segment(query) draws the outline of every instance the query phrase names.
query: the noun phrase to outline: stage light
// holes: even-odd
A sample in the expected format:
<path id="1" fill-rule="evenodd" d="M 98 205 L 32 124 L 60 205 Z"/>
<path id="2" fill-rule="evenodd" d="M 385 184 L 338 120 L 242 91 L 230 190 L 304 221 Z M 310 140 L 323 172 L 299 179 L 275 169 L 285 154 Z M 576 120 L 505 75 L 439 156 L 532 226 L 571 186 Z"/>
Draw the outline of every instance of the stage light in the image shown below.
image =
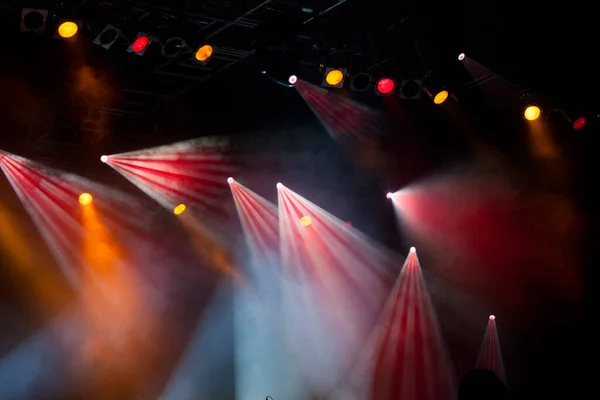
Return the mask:
<path id="1" fill-rule="evenodd" d="M 373 77 L 369 74 L 364 72 L 353 75 L 350 81 L 350 86 L 353 91 L 362 92 L 368 90 L 371 86 L 373 82 Z"/>
<path id="2" fill-rule="evenodd" d="M 228 183 L 230 184 L 234 183 L 234 179 L 231 177 L 230 176 L 227 180 Z"/>
<path id="3" fill-rule="evenodd" d="M 464 53 L 460 53 L 458 56 L 458 60 L 461 61 L 463 61 L 465 57 L 465 54 Z"/>
<path id="4" fill-rule="evenodd" d="M 415 247 L 411 247 L 410 250 L 411 253 L 415 253 L 416 252 L 416 248 Z"/>
<path id="5" fill-rule="evenodd" d="M 494 315 L 490 315 L 489 318 L 491 320 L 495 320 L 495 316 Z"/>
<path id="6" fill-rule="evenodd" d="M 161 50 L 161 54 L 165 57 L 169 58 L 173 58 L 179 56 L 187 47 L 186 41 L 184 39 L 177 37 L 172 37 L 166 41 L 163 45 Z"/>
<path id="7" fill-rule="evenodd" d="M 420 99 L 422 94 L 422 80 L 403 80 L 400 89 L 400 99 Z"/>
<path id="8" fill-rule="evenodd" d="M 93 198 L 91 194 L 87 193 L 84 193 L 79 196 L 79 202 L 82 206 L 86 206 L 91 204 L 93 202 Z"/>
<path id="9" fill-rule="evenodd" d="M 540 108 L 534 105 L 527 106 L 523 114 L 526 120 L 532 121 L 537 120 L 540 116 L 541 112 Z"/>
<path id="10" fill-rule="evenodd" d="M 108 157 L 105 155 L 104 155 L 100 157 L 101 162 L 106 163 L 108 161 Z"/>
<path id="11" fill-rule="evenodd" d="M 276 186 L 278 189 L 282 189 L 283 188 L 283 184 L 281 183 L 277 183 Z"/>
<path id="12" fill-rule="evenodd" d="M 301 224 L 305 227 L 307 227 L 311 225 L 312 223 L 312 218 L 309 216 L 303 216 L 300 220 Z"/>
<path id="13" fill-rule="evenodd" d="M 179 205 L 175 207 L 173 211 L 174 215 L 180 215 L 186 210 L 186 206 L 183 204 L 179 204 Z"/>
<path id="14" fill-rule="evenodd" d="M 94 39 L 93 43 L 101 47 L 109 50 L 121 35 L 121 31 L 117 28 L 112 25 L 108 24 L 98 36 Z"/>
<path id="15" fill-rule="evenodd" d="M 324 79 L 321 86 L 327 87 L 342 88 L 343 86 L 344 80 L 346 73 L 346 69 L 340 68 L 326 68 Z"/>
<path id="16" fill-rule="evenodd" d="M 151 36 L 145 33 L 139 32 L 135 40 L 131 43 L 127 50 L 129 52 L 141 56 L 144 54 L 148 47 L 154 40 Z"/>
<path id="17" fill-rule="evenodd" d="M 445 102 L 447 99 L 449 95 L 448 91 L 444 90 L 442 90 L 436 94 L 433 99 L 434 104 L 439 105 Z"/>
<path id="18" fill-rule="evenodd" d="M 203 63 L 207 62 L 212 56 L 214 50 L 212 46 L 208 44 L 205 44 L 198 48 L 198 49 L 195 54 L 195 59 L 200 62 Z"/>
<path id="19" fill-rule="evenodd" d="M 298 79 L 296 75 L 292 75 L 288 78 L 288 82 L 292 85 L 293 85 L 297 82 L 297 78 Z"/>
<path id="20" fill-rule="evenodd" d="M 393 195 L 393 194 L 392 192 L 388 192 L 386 196 L 388 199 L 392 199 Z"/>
<path id="21" fill-rule="evenodd" d="M 395 82 L 393 79 L 389 78 L 382 78 L 380 79 L 379 79 L 376 85 L 377 94 L 382 95 L 389 95 L 393 93 L 395 89 Z"/>
<path id="22" fill-rule="evenodd" d="M 583 129 L 587 121 L 586 118 L 582 117 L 581 117 L 575 120 L 573 124 L 573 128 L 576 130 L 580 130 Z"/>
<path id="23" fill-rule="evenodd" d="M 64 21 L 59 24 L 57 31 L 58 36 L 65 39 L 73 38 L 77 33 L 79 29 L 78 25 L 75 22 L 71 21 Z"/>
<path id="24" fill-rule="evenodd" d="M 46 23 L 48 14 L 48 10 L 24 8 L 21 14 L 21 31 L 25 32 L 44 33 L 46 27 Z"/>

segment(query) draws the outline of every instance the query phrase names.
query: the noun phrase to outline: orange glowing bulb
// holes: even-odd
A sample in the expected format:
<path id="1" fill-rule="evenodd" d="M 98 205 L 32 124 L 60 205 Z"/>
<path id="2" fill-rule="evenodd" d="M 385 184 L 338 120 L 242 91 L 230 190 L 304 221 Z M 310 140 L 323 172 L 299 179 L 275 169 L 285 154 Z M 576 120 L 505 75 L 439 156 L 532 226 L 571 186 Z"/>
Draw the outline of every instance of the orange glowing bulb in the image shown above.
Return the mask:
<path id="1" fill-rule="evenodd" d="M 341 83 L 344 78 L 344 76 L 343 72 L 337 69 L 335 69 L 328 72 L 325 79 L 327 83 L 331 86 L 336 86 Z"/>
<path id="2" fill-rule="evenodd" d="M 62 23 L 61 23 L 58 28 L 58 35 L 63 38 L 70 38 L 76 35 L 78 31 L 78 27 L 77 24 L 71 21 L 67 21 Z"/>
<path id="3" fill-rule="evenodd" d="M 541 113 L 541 112 L 540 108 L 534 105 L 531 105 L 526 108 L 524 112 L 524 116 L 527 120 L 532 121 L 538 119 Z"/>
<path id="4" fill-rule="evenodd" d="M 312 221 L 311 217 L 307 216 L 303 216 L 300 220 L 301 224 L 305 227 L 307 227 L 311 225 L 312 223 Z"/>
<path id="5" fill-rule="evenodd" d="M 87 193 L 84 193 L 79 196 L 79 203 L 84 206 L 90 205 L 93 201 L 93 198 L 91 194 Z"/>
<path id="6" fill-rule="evenodd" d="M 174 208 L 173 212 L 175 215 L 179 215 L 183 213 L 186 210 L 186 206 L 184 204 L 180 204 Z"/>
<path id="7" fill-rule="evenodd" d="M 441 91 L 435 95 L 434 100 L 433 99 L 435 105 L 436 103 L 437 105 L 441 104 L 445 102 L 449 95 L 448 91 L 444 90 Z"/>
<path id="8" fill-rule="evenodd" d="M 213 47 L 207 44 L 200 47 L 195 54 L 195 57 L 197 61 L 204 62 L 206 61 L 212 56 L 213 52 Z"/>

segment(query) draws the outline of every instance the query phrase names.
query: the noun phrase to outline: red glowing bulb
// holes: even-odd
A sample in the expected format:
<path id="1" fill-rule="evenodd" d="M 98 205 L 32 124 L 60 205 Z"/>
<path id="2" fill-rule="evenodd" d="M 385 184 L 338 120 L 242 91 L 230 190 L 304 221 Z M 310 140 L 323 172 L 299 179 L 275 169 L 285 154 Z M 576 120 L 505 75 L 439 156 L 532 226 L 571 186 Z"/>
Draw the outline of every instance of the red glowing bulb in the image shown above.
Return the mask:
<path id="1" fill-rule="evenodd" d="M 377 89 L 380 94 L 385 95 L 391 94 L 394 91 L 395 87 L 395 83 L 392 79 L 388 78 L 381 78 L 377 83 Z"/>
<path id="2" fill-rule="evenodd" d="M 586 122 L 586 118 L 582 117 L 576 119 L 573 124 L 573 128 L 576 130 L 578 130 L 582 129 L 585 125 L 587 121 Z"/>
<path id="3" fill-rule="evenodd" d="M 133 52 L 138 53 L 139 53 L 145 50 L 149 43 L 149 37 L 145 36 L 139 36 L 133 43 L 131 48 Z"/>

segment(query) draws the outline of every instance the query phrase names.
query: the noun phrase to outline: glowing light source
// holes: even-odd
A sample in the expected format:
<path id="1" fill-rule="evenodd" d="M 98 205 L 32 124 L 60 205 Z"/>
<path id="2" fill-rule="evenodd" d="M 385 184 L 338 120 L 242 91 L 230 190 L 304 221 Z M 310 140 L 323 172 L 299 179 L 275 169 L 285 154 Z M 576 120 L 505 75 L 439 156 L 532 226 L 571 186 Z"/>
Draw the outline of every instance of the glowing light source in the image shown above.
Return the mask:
<path id="1" fill-rule="evenodd" d="M 293 85 L 297 82 L 297 78 L 298 79 L 296 75 L 292 75 L 288 78 L 288 82 Z"/>
<path id="2" fill-rule="evenodd" d="M 411 247 L 410 250 L 411 253 L 415 253 L 416 252 L 416 248 L 415 247 Z"/>
<path id="3" fill-rule="evenodd" d="M 460 61 L 464 60 L 465 56 L 465 54 L 464 53 L 460 53 L 458 56 L 458 60 Z"/>
<path id="4" fill-rule="evenodd" d="M 494 315 L 490 315 L 489 318 L 491 320 L 495 320 L 495 316 Z"/>
<path id="5" fill-rule="evenodd" d="M 376 87 L 379 94 L 386 95 L 388 95 L 394 92 L 395 88 L 395 83 L 393 79 L 387 78 L 381 78 L 377 83 Z"/>
<path id="6" fill-rule="evenodd" d="M 326 82 L 331 86 L 336 86 L 340 84 L 344 78 L 344 75 L 342 71 L 338 69 L 332 69 L 332 70 L 328 72 L 325 78 Z"/>
<path id="7" fill-rule="evenodd" d="M 200 62 L 206 62 L 213 54 L 214 49 L 211 45 L 207 44 L 205 44 L 198 48 L 197 52 L 196 50 L 195 56 L 196 60 Z"/>
<path id="8" fill-rule="evenodd" d="M 388 192 L 386 196 L 389 200 L 390 199 L 393 197 L 393 193 L 389 192 Z"/>
<path id="9" fill-rule="evenodd" d="M 573 128 L 576 130 L 578 130 L 582 129 L 585 125 L 587 121 L 586 122 L 586 118 L 582 117 L 580 117 L 575 120 L 573 124 Z"/>
<path id="10" fill-rule="evenodd" d="M 227 180 L 228 183 L 231 184 L 235 181 L 234 180 L 232 177 L 229 177 Z"/>
<path id="11" fill-rule="evenodd" d="M 449 95 L 448 91 L 444 90 L 443 90 L 439 92 L 434 96 L 433 102 L 438 105 L 444 103 L 447 99 Z"/>
<path id="12" fill-rule="evenodd" d="M 100 160 L 102 161 L 100 162 L 106 163 L 108 159 L 109 158 L 105 155 L 103 155 L 104 156 L 101 156 Z"/>
<path id="13" fill-rule="evenodd" d="M 530 121 L 533 121 L 539 118 L 541 112 L 540 108 L 534 105 L 527 106 L 523 114 L 525 118 L 526 119 Z"/>
<path id="14" fill-rule="evenodd" d="M 279 189 L 283 188 L 283 184 L 282 183 L 278 183 L 277 182 L 276 187 Z"/>
<path id="15" fill-rule="evenodd" d="M 76 35 L 78 31 L 78 27 L 76 23 L 71 21 L 64 21 L 66 22 L 61 23 L 58 28 L 58 35 L 63 38 L 70 38 Z"/>
<path id="16" fill-rule="evenodd" d="M 184 204 L 180 204 L 174 208 L 173 212 L 175 215 L 179 215 L 183 213 L 186 210 L 186 206 Z"/>
<path id="17" fill-rule="evenodd" d="M 140 53 L 144 51 L 148 45 L 150 41 L 149 37 L 144 35 L 142 35 L 137 38 L 133 43 L 131 47 L 132 51 L 136 53 Z"/>
<path id="18" fill-rule="evenodd" d="M 93 198 L 91 194 L 87 193 L 84 193 L 79 196 L 79 203 L 84 206 L 90 205 L 93 201 Z"/>
<path id="19" fill-rule="evenodd" d="M 312 218 L 309 216 L 303 216 L 300 220 L 301 224 L 305 227 L 307 227 L 311 225 L 312 223 Z"/>

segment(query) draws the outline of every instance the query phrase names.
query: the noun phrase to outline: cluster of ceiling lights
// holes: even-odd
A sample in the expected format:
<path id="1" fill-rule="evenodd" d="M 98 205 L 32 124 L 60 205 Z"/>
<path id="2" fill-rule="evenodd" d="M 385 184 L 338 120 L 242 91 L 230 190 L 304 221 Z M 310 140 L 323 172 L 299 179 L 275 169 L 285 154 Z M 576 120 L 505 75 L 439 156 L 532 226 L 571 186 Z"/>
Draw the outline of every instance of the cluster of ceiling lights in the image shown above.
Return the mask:
<path id="1" fill-rule="evenodd" d="M 185 39 L 178 37 L 172 37 L 161 43 L 156 37 L 144 32 L 139 32 L 133 40 L 129 40 L 120 28 L 107 24 L 101 33 L 95 38 L 93 42 L 101 47 L 109 49 L 120 39 L 128 40 L 129 46 L 126 51 L 140 56 L 144 54 L 151 44 L 155 42 L 159 42 L 161 46 L 161 54 L 168 58 L 178 57 L 186 52 L 192 54 L 194 60 L 200 63 L 207 63 L 213 55 L 214 51 L 214 46 L 208 43 L 203 43 L 196 47 L 189 47 Z M 48 29 L 49 15 L 48 10 L 41 9 L 23 8 L 21 15 L 21 31 L 42 34 L 46 33 Z M 75 19 L 68 19 L 65 18 L 57 20 L 55 26 L 54 37 L 69 40 L 73 40 L 77 38 L 82 26 L 82 22 Z"/>

